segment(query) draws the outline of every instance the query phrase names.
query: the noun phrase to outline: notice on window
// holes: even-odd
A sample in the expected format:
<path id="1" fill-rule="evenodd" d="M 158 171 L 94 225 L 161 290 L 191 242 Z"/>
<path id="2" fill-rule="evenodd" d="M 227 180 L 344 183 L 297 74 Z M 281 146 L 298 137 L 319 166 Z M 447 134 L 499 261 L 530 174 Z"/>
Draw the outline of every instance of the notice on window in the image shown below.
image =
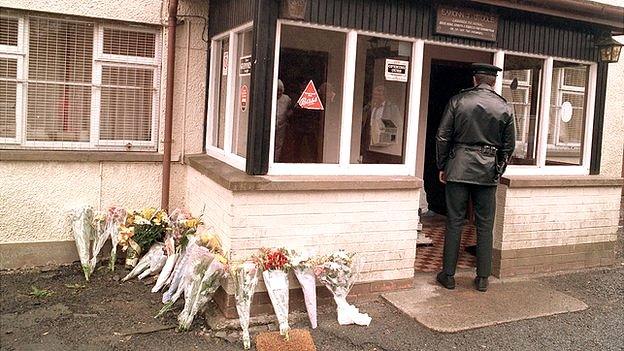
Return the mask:
<path id="1" fill-rule="evenodd" d="M 389 81 L 408 82 L 408 73 L 409 61 L 401 60 L 390 59 L 386 59 L 385 64 L 385 79 Z"/>
<path id="2" fill-rule="evenodd" d="M 223 54 L 223 60 L 222 65 L 223 69 L 222 70 L 222 74 L 223 76 L 227 76 L 228 74 L 229 56 L 229 52 L 227 51 L 226 50 Z"/>
<path id="3" fill-rule="evenodd" d="M 314 84 L 312 80 L 310 80 L 305 89 L 300 97 L 297 102 L 300 107 L 304 109 L 315 110 L 324 110 L 324 108 Z"/>
<path id="4" fill-rule="evenodd" d="M 247 76 L 251 75 L 251 55 L 247 55 L 240 58 L 240 63 L 239 72 L 240 76 Z"/>
<path id="5" fill-rule="evenodd" d="M 248 99 L 249 95 L 248 86 L 244 84 L 244 85 L 241 86 L 240 91 L 240 104 L 241 110 L 242 112 L 246 112 L 248 105 Z"/>

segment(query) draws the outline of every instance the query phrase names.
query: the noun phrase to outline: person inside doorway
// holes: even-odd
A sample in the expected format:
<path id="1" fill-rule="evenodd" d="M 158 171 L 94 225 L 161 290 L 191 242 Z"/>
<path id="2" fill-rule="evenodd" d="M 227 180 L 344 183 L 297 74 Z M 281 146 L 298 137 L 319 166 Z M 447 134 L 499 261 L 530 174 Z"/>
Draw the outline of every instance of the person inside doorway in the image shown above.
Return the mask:
<path id="1" fill-rule="evenodd" d="M 283 161 L 283 149 L 289 118 L 292 114 L 291 105 L 292 101 L 290 97 L 284 93 L 285 88 L 283 82 L 278 79 L 277 95 L 276 118 L 275 145 L 275 159 L 278 163 Z"/>
<path id="2" fill-rule="evenodd" d="M 364 111 L 365 118 L 363 120 L 362 129 L 363 131 L 360 146 L 361 163 L 386 163 L 385 154 L 371 151 L 369 147 L 381 145 L 379 138 L 380 132 L 384 127 L 384 121 L 391 121 L 395 123 L 403 118 L 397 105 L 387 99 L 386 92 L 386 87 L 383 85 L 377 85 L 373 90 L 371 102 L 365 106 Z"/>
<path id="3" fill-rule="evenodd" d="M 456 269 L 460 246 L 461 234 L 469 201 L 473 202 L 477 232 L 477 276 L 474 281 L 475 287 L 478 291 L 486 292 L 488 285 L 488 278 L 491 274 L 492 244 L 492 234 L 496 204 L 496 191 L 499 178 L 503 173 L 515 147 L 515 130 L 514 117 L 511 107 L 504 98 L 494 91 L 497 73 L 503 69 L 487 64 L 472 64 L 474 88 L 467 89 L 451 98 L 445 109 L 436 137 L 437 161 L 440 182 L 446 184 L 447 229 L 445 237 L 443 259 L 443 270 L 437 274 L 436 280 L 447 289 L 455 289 L 454 273 Z"/>

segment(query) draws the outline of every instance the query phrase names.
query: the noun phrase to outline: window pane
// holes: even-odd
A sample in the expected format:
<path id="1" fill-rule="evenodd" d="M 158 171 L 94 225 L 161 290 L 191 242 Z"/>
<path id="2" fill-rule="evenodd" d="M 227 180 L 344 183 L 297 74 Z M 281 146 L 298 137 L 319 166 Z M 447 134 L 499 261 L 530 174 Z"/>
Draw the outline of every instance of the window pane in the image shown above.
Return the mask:
<path id="1" fill-rule="evenodd" d="M 340 134 L 346 37 L 346 33 L 287 25 L 283 25 L 281 32 L 280 60 L 278 75 L 284 87 L 284 92 L 278 97 L 275 161 L 291 163 L 338 163 L 339 157 Z"/>
<path id="2" fill-rule="evenodd" d="M 102 80 L 100 118 L 100 139 L 107 140 L 151 141 L 152 104 L 155 91 L 153 87 L 153 70 L 124 67 L 115 67 L 103 66 L 102 71 Z"/>
<path id="3" fill-rule="evenodd" d="M 382 164 L 400 164 L 404 162 L 405 140 L 408 112 L 408 105 L 410 62 L 412 47 L 412 43 L 361 35 L 357 39 L 357 50 L 351 148 L 351 163 Z"/>
<path id="4" fill-rule="evenodd" d="M 225 114 L 226 110 L 227 78 L 230 70 L 228 69 L 229 59 L 229 38 L 218 42 L 220 46 L 219 56 L 216 58 L 219 62 L 216 77 L 214 84 L 218 87 L 214 99 L 213 136 L 213 145 L 221 149 L 224 149 Z"/>
<path id="5" fill-rule="evenodd" d="M 546 165 L 581 165 L 582 161 L 586 115 L 585 109 L 587 96 L 587 85 L 589 70 L 587 65 L 554 61 L 554 66 L 552 86 L 550 118 L 548 137 L 548 146 L 546 156 Z"/>
<path id="6" fill-rule="evenodd" d="M 105 27 L 103 35 L 103 52 L 106 54 L 110 54 L 130 56 L 146 57 L 155 58 L 155 39 L 156 35 L 152 33 L 106 28 Z"/>
<path id="7" fill-rule="evenodd" d="M 251 72 L 252 31 L 249 31 L 238 34 L 238 44 L 236 64 L 235 103 L 233 126 L 233 139 L 232 152 L 242 157 L 246 157 L 247 138 L 249 107 Z"/>
<path id="8" fill-rule="evenodd" d="M 15 59 L 0 58 L 0 138 L 16 138 L 16 97 L 17 83 L 15 80 L 17 76 L 17 60 Z"/>
<path id="9" fill-rule="evenodd" d="M 18 19 L 5 17 L 0 17 L 0 45 L 17 46 L 18 40 Z"/>
<path id="10" fill-rule="evenodd" d="M 536 146 L 538 133 L 538 121 L 540 101 L 540 93 L 542 70 L 544 62 L 540 59 L 509 55 L 505 55 L 505 60 L 503 76 L 503 96 L 512 107 L 514 112 L 516 129 L 516 147 L 510 163 L 516 165 L 536 165 L 536 154 L 537 150 Z"/>
<path id="11" fill-rule="evenodd" d="M 89 141 L 93 37 L 93 24 L 89 23 L 30 17 L 28 90 L 27 123 L 27 139 L 41 141 Z"/>

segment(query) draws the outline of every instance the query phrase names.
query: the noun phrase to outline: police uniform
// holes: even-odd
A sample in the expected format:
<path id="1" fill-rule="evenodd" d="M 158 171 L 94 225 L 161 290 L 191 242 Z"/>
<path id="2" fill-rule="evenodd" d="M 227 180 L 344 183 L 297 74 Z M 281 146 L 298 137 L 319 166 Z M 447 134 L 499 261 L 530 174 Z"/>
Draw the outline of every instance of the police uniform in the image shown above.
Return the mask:
<path id="1" fill-rule="evenodd" d="M 444 247 L 443 270 L 437 277 L 438 281 L 447 288 L 454 288 L 454 277 L 460 246 L 461 233 L 469 200 L 473 202 L 477 232 L 477 289 L 483 291 L 487 290 L 487 277 L 491 276 L 492 232 L 496 205 L 495 201 L 497 184 L 515 147 L 515 130 L 513 113 L 510 105 L 487 84 L 482 83 L 472 88 L 464 90 L 450 100 L 446 107 L 436 136 L 437 166 L 445 174 L 446 186 L 447 228 Z M 486 64 L 472 64 L 473 74 L 496 75 L 500 68 Z"/>

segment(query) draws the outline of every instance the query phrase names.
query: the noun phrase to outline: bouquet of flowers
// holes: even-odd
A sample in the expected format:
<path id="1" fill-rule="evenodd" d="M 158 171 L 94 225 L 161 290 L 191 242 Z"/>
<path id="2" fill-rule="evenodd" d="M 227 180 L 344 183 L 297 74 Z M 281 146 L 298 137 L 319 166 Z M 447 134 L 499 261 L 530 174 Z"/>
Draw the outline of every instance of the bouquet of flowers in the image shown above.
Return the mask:
<path id="1" fill-rule="evenodd" d="M 258 267 L 255 262 L 250 261 L 246 261 L 231 268 L 231 273 L 234 279 L 235 285 L 235 295 L 237 312 L 239 316 L 239 320 L 242 330 L 243 345 L 246 350 L 250 349 L 251 341 L 249 333 L 250 313 L 250 308 L 252 300 L 258 281 Z"/>
<path id="2" fill-rule="evenodd" d="M 126 222 L 126 218 L 127 212 L 125 209 L 118 207 L 110 207 L 108 211 L 106 218 L 105 229 L 105 235 L 111 238 L 112 246 L 109 264 L 110 271 L 114 271 L 117 255 L 117 246 L 119 242 L 119 234 L 120 226 Z"/>
<path id="3" fill-rule="evenodd" d="M 157 292 L 171 280 L 174 269 L 180 258 L 184 253 L 189 242 L 189 238 L 196 233 L 198 226 L 202 224 L 201 219 L 192 217 L 188 212 L 179 209 L 175 209 L 169 217 L 170 226 L 165 235 L 165 245 L 164 249 L 167 255 L 166 262 L 159 276 L 155 285 L 152 289 L 152 292 Z"/>
<path id="4" fill-rule="evenodd" d="M 165 264 L 166 260 L 166 256 L 164 250 L 164 244 L 160 243 L 154 243 L 148 251 L 139 261 L 137 265 L 121 280 L 126 281 L 138 275 L 139 280 L 144 278 L 150 274 L 154 274 L 158 272 L 162 269 Z"/>
<path id="5" fill-rule="evenodd" d="M 105 243 L 109 237 L 105 230 L 106 220 L 106 216 L 105 212 L 99 212 L 99 211 L 95 213 L 93 220 L 93 233 L 94 241 L 92 247 L 92 256 L 90 261 L 90 265 L 92 272 L 95 268 L 97 263 L 97 256 L 103 247 Z"/>
<path id="6" fill-rule="evenodd" d="M 317 328 L 317 307 L 316 284 L 316 277 L 314 272 L 314 268 L 317 264 L 316 260 L 306 255 L 294 253 L 291 258 L 291 262 L 294 273 L 302 288 L 307 312 L 311 325 L 312 329 Z"/>
<path id="7" fill-rule="evenodd" d="M 90 242 L 93 236 L 93 229 L 92 225 L 93 219 L 93 208 L 89 205 L 73 209 L 69 214 L 68 217 L 71 223 L 69 228 L 74 237 L 81 264 L 85 278 L 88 281 L 92 272 L 92 268 L 90 262 Z"/>
<path id="8" fill-rule="evenodd" d="M 223 255 L 216 253 L 207 268 L 202 264 L 196 265 L 194 274 L 192 277 L 190 284 L 186 285 L 184 290 L 185 302 L 184 308 L 178 317 L 179 325 L 179 330 L 188 330 L 192 324 L 196 314 L 201 311 L 221 284 L 222 279 L 226 276 L 227 266 L 227 260 Z"/>
<path id="9" fill-rule="evenodd" d="M 319 279 L 332 293 L 337 306 L 337 318 L 340 325 L 356 324 L 369 326 L 371 319 L 367 314 L 360 313 L 358 309 L 347 302 L 346 298 L 356 279 L 356 276 L 359 271 L 362 262 L 359 260 L 354 260 L 354 254 L 348 253 L 342 250 L 340 250 L 324 258 L 322 263 L 315 268 L 315 274 Z"/>
<path id="10" fill-rule="evenodd" d="M 288 322 L 289 298 L 288 277 L 287 272 L 290 267 L 289 258 L 289 254 L 287 250 L 283 248 L 275 249 L 271 249 L 261 248 L 257 259 L 263 270 L 263 278 L 276 315 L 279 323 L 280 334 L 284 336 L 286 340 L 289 340 L 288 332 L 290 328 Z"/>
<path id="11" fill-rule="evenodd" d="M 157 316 L 159 316 L 171 309 L 173 305 L 186 289 L 188 285 L 197 279 L 201 279 L 203 275 L 216 255 L 223 256 L 220 243 L 216 236 L 209 234 L 203 234 L 194 239 L 189 241 L 184 256 L 180 259 L 172 276 L 171 282 L 168 290 L 164 293 L 162 301 L 165 305 L 160 311 Z"/>
<path id="12" fill-rule="evenodd" d="M 157 241 L 162 240 L 168 227 L 169 221 L 167 214 L 164 210 L 160 210 L 150 207 L 134 213 L 130 214 L 126 217 L 126 223 L 120 227 L 119 239 L 119 243 L 124 251 L 127 251 L 126 262 L 126 266 L 135 267 L 141 254 Z"/>

